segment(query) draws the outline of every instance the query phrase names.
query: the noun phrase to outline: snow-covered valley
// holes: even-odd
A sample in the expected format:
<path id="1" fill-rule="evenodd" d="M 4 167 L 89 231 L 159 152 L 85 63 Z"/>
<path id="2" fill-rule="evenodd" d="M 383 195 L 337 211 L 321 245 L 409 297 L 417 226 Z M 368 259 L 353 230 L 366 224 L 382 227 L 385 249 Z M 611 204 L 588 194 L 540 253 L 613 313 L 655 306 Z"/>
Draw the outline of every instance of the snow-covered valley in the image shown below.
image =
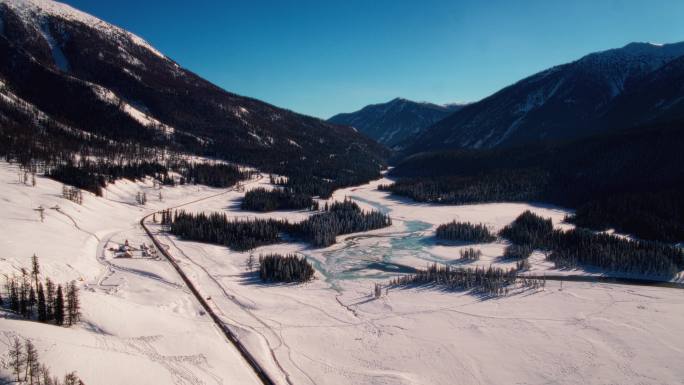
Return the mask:
<path id="1" fill-rule="evenodd" d="M 459 206 L 433 206 L 396 199 L 376 189 L 381 180 L 335 192 L 333 199 L 353 198 L 362 208 L 383 210 L 392 216 L 393 225 L 385 229 L 339 237 L 336 245 L 319 250 L 297 242 L 260 247 L 251 254 L 297 252 L 307 256 L 317 269 L 315 281 L 300 285 L 264 285 L 245 266 L 249 253 L 234 252 L 225 247 L 181 240 L 166 234 L 150 219 L 147 223 L 220 318 L 228 325 L 276 382 L 283 384 L 486 384 L 516 383 L 670 384 L 683 382 L 684 336 L 677 332 L 684 319 L 684 298 L 680 289 L 588 283 L 548 282 L 544 290 L 526 290 L 495 299 L 435 289 L 391 289 L 377 300 L 371 295 L 374 282 L 384 283 L 407 269 L 458 259 L 460 246 L 439 244 L 432 239 L 435 225 L 455 220 L 483 223 L 497 231 L 527 209 L 552 220 L 555 226 L 569 226 L 561 223 L 568 211 L 555 207 L 525 204 L 490 204 Z M 1 270 L 6 275 L 28 266 L 34 253 L 40 257 L 43 273 L 59 281 L 76 279 L 81 287 L 83 315 L 80 324 L 67 328 L 14 319 L 7 312 L 0 322 L 2 358 L 6 363 L 6 345 L 14 335 L 33 339 L 41 357 L 57 374 L 75 369 L 88 384 L 247 384 L 260 382 L 242 357 L 217 329 L 168 262 L 158 257 L 116 258 L 111 250 L 127 240 L 133 245 L 151 242 L 139 225 L 140 218 L 155 211 L 194 201 L 182 208 L 189 211 L 222 211 L 233 217 L 272 217 L 300 221 L 312 213 L 305 211 L 258 214 L 241 211 L 238 204 L 244 192 L 187 185 L 161 189 L 162 201 L 151 183 L 120 181 L 108 187 L 103 198 L 87 194 L 81 206 L 61 198 L 62 184 L 39 176 L 35 188 L 18 182 L 18 169 L 5 163 L 0 164 Z M 477 245 L 484 252 L 479 264 L 507 265 L 500 258 L 505 242 Z M 533 271 L 556 273 L 543 257 L 532 255 Z M 146 207 L 135 204 L 135 193 L 145 190 L 149 197 Z M 246 182 L 246 189 L 268 185 L 267 177 Z M 47 209 L 42 224 L 35 209 L 40 205 Z M 585 274 L 582 270 L 563 273 Z"/>

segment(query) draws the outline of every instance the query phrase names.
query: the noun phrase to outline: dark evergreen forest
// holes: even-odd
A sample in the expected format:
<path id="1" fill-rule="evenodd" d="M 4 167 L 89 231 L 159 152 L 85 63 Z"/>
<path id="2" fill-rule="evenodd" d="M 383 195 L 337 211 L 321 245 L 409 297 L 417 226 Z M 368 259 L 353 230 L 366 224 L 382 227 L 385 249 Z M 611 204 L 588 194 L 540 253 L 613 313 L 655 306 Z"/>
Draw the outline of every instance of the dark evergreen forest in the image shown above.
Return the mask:
<path id="1" fill-rule="evenodd" d="M 453 241 L 470 242 L 482 243 L 493 242 L 497 237 L 491 233 L 485 225 L 481 224 L 464 223 L 453 221 L 452 222 L 438 226 L 435 234 L 438 239 Z"/>
<path id="2" fill-rule="evenodd" d="M 391 219 L 386 215 L 376 211 L 366 212 L 360 209 L 358 205 L 350 200 L 343 202 L 335 202 L 325 207 L 324 212 L 312 215 L 308 219 L 298 223 L 269 219 L 240 220 L 230 219 L 223 213 L 217 213 L 207 214 L 203 213 L 195 214 L 182 211 L 163 213 L 161 223 L 173 234 L 185 239 L 220 244 L 241 251 L 249 250 L 259 246 L 281 242 L 283 233 L 295 239 L 300 239 L 308 242 L 317 247 L 324 247 L 334 244 L 337 235 L 373 230 L 391 225 Z"/>
<path id="3" fill-rule="evenodd" d="M 366 212 L 360 209 L 358 205 L 349 198 L 342 202 L 334 202 L 330 205 L 326 205 L 323 213 L 313 215 L 306 220 L 292 227 L 293 234 L 303 238 L 316 247 L 325 247 L 334 244 L 337 235 L 368 231 L 390 226 L 392 222 L 388 215 L 376 211 Z"/>
<path id="4" fill-rule="evenodd" d="M 576 215 L 568 220 L 578 225 L 598 230 L 613 228 L 620 232 L 633 234 L 643 239 L 676 242 L 684 241 L 684 199 L 680 198 L 684 187 L 684 151 L 680 151 L 684 143 L 684 132 L 680 123 L 664 123 L 605 134 L 571 142 L 533 145 L 523 147 L 482 150 L 460 150 L 419 154 L 405 159 L 392 170 L 391 175 L 398 178 L 397 182 L 380 188 L 418 201 L 447 204 L 512 201 L 544 201 L 576 209 Z"/>
<path id="5" fill-rule="evenodd" d="M 298 210 L 302 209 L 315 210 L 319 210 L 318 203 L 313 200 L 310 195 L 300 193 L 296 193 L 291 189 L 287 188 L 279 189 L 267 190 L 263 188 L 256 188 L 246 193 L 241 204 L 241 209 L 250 211 L 267 212 L 279 210 Z"/>
<path id="6" fill-rule="evenodd" d="M 263 282 L 305 282 L 312 279 L 315 271 L 312 265 L 307 261 L 305 257 L 299 257 L 293 254 L 284 255 L 276 254 L 269 254 L 271 255 L 259 256 L 259 276 Z"/>
<path id="7" fill-rule="evenodd" d="M 597 233 L 581 228 L 565 231 L 552 228 L 551 219 L 545 219 L 528 211 L 522 214 L 510 225 L 501 230 L 500 235 L 514 243 L 509 256 L 523 258 L 534 249 L 545 251 L 547 260 L 554 262 L 557 268 L 587 267 L 594 266 L 611 271 L 672 277 L 684 268 L 684 251 L 676 247 L 653 241 L 643 241 L 626 239 L 604 233 Z"/>

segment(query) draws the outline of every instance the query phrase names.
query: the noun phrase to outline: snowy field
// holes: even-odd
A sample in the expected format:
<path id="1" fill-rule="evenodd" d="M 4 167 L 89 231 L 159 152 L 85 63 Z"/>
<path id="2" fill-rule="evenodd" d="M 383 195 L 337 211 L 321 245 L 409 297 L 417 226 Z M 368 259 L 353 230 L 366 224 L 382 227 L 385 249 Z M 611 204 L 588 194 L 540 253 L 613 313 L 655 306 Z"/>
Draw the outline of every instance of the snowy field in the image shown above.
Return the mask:
<path id="1" fill-rule="evenodd" d="M 31 338 L 38 347 L 40 359 L 58 376 L 75 369 L 86 384 L 257 384 L 258 380 L 236 350 L 228 344 L 168 263 L 160 259 L 117 259 L 103 250 L 128 239 L 134 246 L 144 242 L 149 243 L 138 223 L 140 218 L 152 210 L 223 192 L 203 187 L 189 186 L 161 190 L 163 202 L 158 200 L 158 192 L 149 184 L 120 181 L 108 187 L 102 199 L 85 192 L 82 206 L 61 198 L 63 184 L 37 176 L 37 187 L 20 184 L 16 167 L 0 163 L 0 264 L 0 272 L 5 274 L 18 273 L 21 267 L 29 268 L 31 256 L 35 253 L 39 258 L 43 274 L 60 283 L 75 279 L 81 285 L 82 323 L 70 329 L 4 317 L 0 321 L 0 350 L 3 363 L 7 362 L 8 343 L 16 336 Z M 135 194 L 139 191 L 148 192 L 148 203 L 145 209 L 135 204 Z M 42 205 L 45 209 L 45 220 L 42 224 L 35 209 Z"/>
<path id="2" fill-rule="evenodd" d="M 567 210 L 544 205 L 496 204 L 457 206 L 431 206 L 394 198 L 375 188 L 381 181 L 337 191 L 332 199 L 353 198 L 363 207 L 389 212 L 394 224 L 387 229 L 339 237 L 336 245 L 320 250 L 298 243 L 265 246 L 251 252 L 256 255 L 272 252 L 298 252 L 307 256 L 317 268 L 316 280 L 303 285 L 262 285 L 246 268 L 247 253 L 235 253 L 223 247 L 179 240 L 163 234 L 157 235 L 222 319 L 230 326 L 275 380 L 284 384 L 684 384 L 684 331 L 684 290 L 586 283 L 548 282 L 544 291 L 526 291 L 498 299 L 487 299 L 463 293 L 421 289 L 391 290 L 376 300 L 370 296 L 374 282 L 383 282 L 410 267 L 458 259 L 461 246 L 439 244 L 431 237 L 436 225 L 454 220 L 484 223 L 495 232 L 527 209 L 551 219 L 559 228 Z M 128 239 L 133 245 L 148 242 L 137 222 L 151 211 L 211 196 L 184 208 L 190 211 L 223 211 L 234 217 L 274 217 L 297 221 L 311 214 L 307 212 L 246 213 L 239 210 L 241 192 L 189 186 L 162 189 L 163 201 L 156 200 L 152 185 L 120 181 L 108 188 L 104 199 L 87 195 L 81 207 L 61 198 L 61 184 L 39 177 L 37 188 L 19 184 L 16 169 L 0 163 L 0 222 L 1 268 L 4 273 L 28 265 L 33 252 L 39 256 L 45 273 L 57 281 L 76 279 L 82 284 L 83 322 L 70 329 L 5 318 L 0 320 L 0 345 L 6 361 L 6 344 L 14 334 L 34 339 L 43 360 L 56 372 L 75 370 L 89 384 L 243 384 L 258 383 L 249 368 L 208 319 L 168 263 L 154 258 L 118 259 L 107 249 Z M 498 264 L 505 242 L 474 246 L 484 251 L 480 264 Z M 148 205 L 144 209 L 134 204 L 136 191 L 148 191 Z M 48 208 L 44 224 L 33 209 L 40 205 L 61 208 L 60 212 Z M 540 256 L 533 256 L 535 270 L 553 272 Z M 248 183 L 247 189 L 269 184 L 265 178 Z"/>

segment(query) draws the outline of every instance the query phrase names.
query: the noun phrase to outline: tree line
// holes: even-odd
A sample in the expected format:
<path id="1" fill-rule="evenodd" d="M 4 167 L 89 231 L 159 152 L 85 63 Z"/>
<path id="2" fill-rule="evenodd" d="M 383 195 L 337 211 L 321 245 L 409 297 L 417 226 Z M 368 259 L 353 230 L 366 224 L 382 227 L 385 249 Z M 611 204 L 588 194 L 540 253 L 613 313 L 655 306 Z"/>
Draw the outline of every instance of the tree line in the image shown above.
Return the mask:
<path id="1" fill-rule="evenodd" d="M 232 186 L 241 181 L 251 178 L 254 172 L 252 171 L 244 171 L 235 165 L 225 164 L 189 163 L 173 167 L 182 175 L 185 183 L 197 184 L 220 188 Z"/>
<path id="2" fill-rule="evenodd" d="M 466 249 L 462 249 L 459 251 L 460 257 L 461 260 L 466 261 L 475 261 L 479 260 L 482 255 L 482 254 L 481 250 L 472 248 L 468 248 Z"/>
<path id="3" fill-rule="evenodd" d="M 224 245 L 239 251 L 249 250 L 260 246 L 282 242 L 281 234 L 288 234 L 294 239 L 301 239 L 310 243 L 316 247 L 325 247 L 334 244 L 338 235 L 367 231 L 386 227 L 391 225 L 391 220 L 389 216 L 376 211 L 365 212 L 354 202 L 346 198 L 343 202 L 326 203 L 323 212 L 313 215 L 299 223 L 291 223 L 285 220 L 263 219 L 241 220 L 231 219 L 224 213 L 188 213 L 184 211 L 166 211 L 162 213 L 161 223 L 171 233 L 185 239 Z"/>
<path id="4" fill-rule="evenodd" d="M 501 230 L 500 235 L 509 240 L 527 253 L 534 249 L 539 249 L 545 251 L 547 255 L 546 259 L 553 262 L 557 268 L 562 268 L 582 266 L 594 266 L 612 271 L 672 277 L 684 268 L 684 251 L 674 246 L 652 241 L 635 240 L 627 239 L 604 233 L 597 233 L 581 228 L 564 231 L 559 229 L 553 229 L 550 219 L 546 219 L 527 211 L 519 216 L 513 223 Z"/>
<path id="5" fill-rule="evenodd" d="M 448 265 L 439 265 L 435 263 L 431 265 L 426 269 L 420 270 L 416 273 L 393 278 L 390 282 L 390 286 L 423 286 L 428 285 L 445 288 L 451 290 L 464 290 L 489 296 L 499 296 L 508 295 L 511 284 L 520 283 L 524 287 L 535 288 L 545 287 L 545 280 L 527 279 L 518 279 L 516 268 L 507 269 L 490 266 L 486 268 L 479 266 L 475 267 L 455 268 Z"/>
<path id="6" fill-rule="evenodd" d="M 30 273 L 22 267 L 20 276 L 12 275 L 6 275 L 5 290 L 4 296 L 0 296 L 0 306 L 15 313 L 28 320 L 35 320 L 42 323 L 52 323 L 56 325 L 62 325 L 71 326 L 80 319 L 80 306 L 79 291 L 75 281 L 64 284 L 55 284 L 49 277 L 45 277 L 44 284 L 40 279 L 40 266 L 37 258 L 34 254 L 32 261 L 32 268 Z"/>
<path id="7" fill-rule="evenodd" d="M 680 198 L 684 186 L 684 153 L 680 150 L 684 142 L 684 131 L 678 122 L 666 122 L 607 133 L 568 142 L 540 143 L 518 147 L 472 150 L 463 149 L 414 155 L 398 164 L 389 174 L 397 179 L 394 184 L 380 186 L 381 189 L 419 201 L 442 204 L 524 201 L 542 201 L 575 208 L 575 215 L 568 219 L 579 226 L 599 230 L 613 228 L 620 232 L 633 234 L 642 239 L 676 243 L 684 241 L 684 200 Z"/>
<path id="8" fill-rule="evenodd" d="M 336 201 L 329 205 L 326 203 L 324 207 L 324 212 L 312 215 L 304 221 L 291 227 L 291 231 L 296 235 L 300 236 L 316 247 L 326 247 L 335 243 L 337 235 L 348 234 L 358 232 L 363 232 L 387 227 L 392 224 L 391 218 L 387 215 L 375 210 L 368 212 L 363 211 L 357 204 L 350 199 L 345 198 L 342 202 Z"/>
<path id="9" fill-rule="evenodd" d="M 259 255 L 259 276 L 263 282 L 305 282 L 313 278 L 315 270 L 311 264 L 307 261 L 305 257 L 300 257 L 294 254 L 283 255 L 277 254 Z"/>
<path id="10" fill-rule="evenodd" d="M 12 375 L 15 384 L 22 385 L 84 385 L 84 382 L 79 378 L 75 372 L 67 373 L 61 381 L 58 376 L 52 376 L 50 370 L 45 364 L 41 364 L 37 350 L 33 343 L 27 338 L 23 345 L 19 339 L 15 337 L 10 344 L 8 355 L 9 359 L 8 365 Z"/>
<path id="11" fill-rule="evenodd" d="M 183 211 L 176 211 L 172 213 L 168 212 L 163 213 L 161 223 L 166 226 L 169 232 L 183 239 L 205 242 L 223 245 L 238 251 L 246 251 L 260 246 L 277 243 L 281 241 L 280 233 L 288 227 L 287 221 L 280 221 L 272 219 L 259 219 L 247 220 L 229 219 L 225 213 L 190 213 Z"/>
<path id="12" fill-rule="evenodd" d="M 496 240 L 496 236 L 490 232 L 486 226 L 482 224 L 474 224 L 467 222 L 464 223 L 453 221 L 449 223 L 439 225 L 436 230 L 435 234 L 438 239 L 453 241 L 484 243 L 492 242 Z"/>
<path id="13" fill-rule="evenodd" d="M 103 160 L 93 161 L 83 159 L 75 163 L 70 160 L 49 169 L 46 175 L 54 180 L 89 191 L 102 197 L 102 189 L 110 183 L 114 183 L 120 179 L 139 180 L 150 176 L 164 185 L 186 184 L 186 183 L 207 185 L 213 187 L 228 187 L 251 177 L 252 173 L 248 171 L 242 171 L 237 166 L 222 164 L 194 164 L 184 161 L 170 161 L 163 164 L 157 162 L 137 161 L 118 163 Z M 180 174 L 178 181 L 170 175 L 171 171 Z"/>
<path id="14" fill-rule="evenodd" d="M 302 209 L 313 210 L 319 210 L 318 202 L 314 201 L 310 195 L 295 192 L 290 188 L 278 188 L 271 190 L 267 190 L 264 188 L 257 188 L 246 192 L 241 204 L 241 209 L 250 211 L 267 212 L 279 210 L 298 210 Z"/>

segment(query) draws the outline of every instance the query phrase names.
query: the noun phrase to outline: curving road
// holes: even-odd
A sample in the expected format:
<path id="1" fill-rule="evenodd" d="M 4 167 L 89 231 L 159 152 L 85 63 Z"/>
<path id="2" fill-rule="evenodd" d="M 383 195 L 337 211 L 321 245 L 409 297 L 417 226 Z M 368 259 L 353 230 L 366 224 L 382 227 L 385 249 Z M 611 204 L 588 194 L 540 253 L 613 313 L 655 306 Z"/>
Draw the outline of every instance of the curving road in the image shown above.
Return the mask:
<path id="1" fill-rule="evenodd" d="M 158 211 L 147 215 L 140 219 L 140 224 L 147 235 L 161 253 L 175 269 L 188 288 L 218 328 L 235 347 L 252 369 L 264 385 L 275 385 L 276 383 L 260 365 L 253 355 L 249 352 L 236 336 L 221 320 L 210 305 L 206 301 L 172 256 L 168 252 L 164 246 L 156 239 L 150 229 L 146 226 L 145 221 L 156 213 L 162 212 Z M 167 208 L 168 209 L 175 209 L 219 196 L 235 190 L 232 188 L 223 192 Z M 264 177 L 260 174 L 253 182 L 256 182 Z"/>

